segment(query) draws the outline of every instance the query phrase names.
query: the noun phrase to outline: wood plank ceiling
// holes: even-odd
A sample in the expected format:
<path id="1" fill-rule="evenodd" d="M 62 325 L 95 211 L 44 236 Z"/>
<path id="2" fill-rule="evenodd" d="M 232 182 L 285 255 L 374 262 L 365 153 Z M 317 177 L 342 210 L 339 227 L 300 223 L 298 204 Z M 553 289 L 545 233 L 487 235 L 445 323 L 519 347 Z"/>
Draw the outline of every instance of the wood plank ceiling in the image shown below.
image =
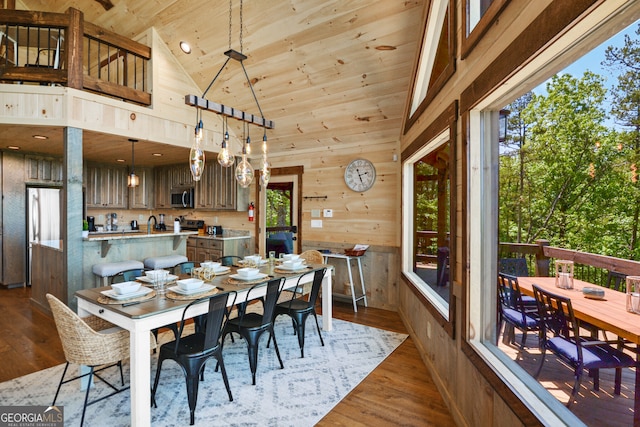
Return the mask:
<path id="1" fill-rule="evenodd" d="M 299 0 L 255 1 L 243 3 L 243 53 L 249 57 L 244 63 L 265 117 L 276 122 L 276 129 L 268 131 L 270 153 L 285 155 L 292 150 L 314 152 L 320 147 L 346 149 L 399 140 L 415 57 L 420 43 L 421 18 L 425 0 L 390 1 L 386 0 Z M 133 37 L 153 26 L 194 81 L 204 91 L 226 59 L 223 53 L 229 46 L 229 2 L 221 0 L 56 0 L 17 0 L 30 10 L 64 12 L 70 7 L 82 10 L 86 20 L 125 36 Z M 207 99 L 256 113 L 257 107 L 236 62 L 228 66 L 236 68 L 223 72 L 207 95 Z M 239 0 L 233 0 L 232 48 L 239 50 Z M 12 144 L 30 144 L 31 132 L 11 132 Z M 114 150 L 130 150 L 130 144 L 125 140 L 109 141 Z M 146 143 L 135 149 L 172 151 L 169 147 Z M 192 53 L 188 55 L 179 50 L 179 42 L 184 40 L 192 44 Z M 170 155 L 146 161 L 151 165 L 164 163 Z M 10 130 L 4 129 L 0 147 L 4 149 Z M 259 140 L 262 133 L 258 127 L 252 133 L 252 139 Z M 103 143 L 110 138 L 97 135 L 95 139 Z M 153 156 L 135 155 L 141 162 Z M 102 160 L 118 157 L 100 154 Z M 114 6 L 105 10 L 109 2 Z M 93 154 L 85 152 L 87 159 Z"/>

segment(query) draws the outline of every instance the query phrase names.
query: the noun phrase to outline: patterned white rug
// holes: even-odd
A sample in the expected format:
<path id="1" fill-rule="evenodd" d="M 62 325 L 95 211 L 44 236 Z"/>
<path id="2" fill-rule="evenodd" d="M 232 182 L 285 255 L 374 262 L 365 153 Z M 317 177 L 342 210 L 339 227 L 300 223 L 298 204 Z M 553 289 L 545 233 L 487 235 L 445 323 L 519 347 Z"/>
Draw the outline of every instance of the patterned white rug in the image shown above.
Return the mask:
<path id="1" fill-rule="evenodd" d="M 297 340 L 288 317 L 279 315 L 276 325 L 276 336 L 285 368 L 280 370 L 273 346 L 266 348 L 267 334 L 261 337 L 256 385 L 252 386 L 245 341 L 236 338 L 234 343 L 227 337 L 223 354 L 234 402 L 229 402 L 220 372 L 214 372 L 215 358 L 206 364 L 204 382 L 200 382 L 195 418 L 196 426 L 312 426 L 325 415 L 399 345 L 406 339 L 405 335 L 338 320 L 333 320 L 334 330 L 322 334 L 326 345 L 321 347 L 313 319 L 308 319 L 305 343 L 305 357 L 301 358 Z M 172 361 L 165 361 L 156 398 L 158 408 L 151 408 L 152 426 L 189 426 L 189 413 L 184 376 L 180 368 Z M 64 366 L 60 365 L 0 384 L 0 403 L 11 406 L 50 405 Z M 88 407 L 84 426 L 126 426 L 130 424 L 130 395 L 126 391 Z M 64 406 L 65 426 L 79 425 L 84 393 L 78 389 L 78 381 L 63 385 L 56 405 Z M 90 395 L 92 399 L 111 390 L 99 380 Z M 109 378 L 119 377 L 116 367 L 102 372 Z M 157 356 L 153 354 L 151 376 L 153 382 L 156 369 Z M 171 333 L 163 333 L 160 339 L 161 343 L 172 338 Z M 128 377 L 128 364 L 125 362 L 125 383 Z"/>

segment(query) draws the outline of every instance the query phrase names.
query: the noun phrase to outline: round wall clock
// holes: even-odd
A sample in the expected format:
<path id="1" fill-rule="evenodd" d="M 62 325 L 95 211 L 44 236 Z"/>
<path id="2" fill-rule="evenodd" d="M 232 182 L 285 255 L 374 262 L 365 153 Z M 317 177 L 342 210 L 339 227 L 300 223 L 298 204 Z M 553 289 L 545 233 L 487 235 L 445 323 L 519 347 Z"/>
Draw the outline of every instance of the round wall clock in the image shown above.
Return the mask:
<path id="1" fill-rule="evenodd" d="M 376 177 L 376 173 L 374 165 L 369 160 L 363 159 L 355 159 L 349 163 L 345 170 L 344 177 L 346 185 L 353 191 L 362 192 L 369 190 L 374 185 Z"/>

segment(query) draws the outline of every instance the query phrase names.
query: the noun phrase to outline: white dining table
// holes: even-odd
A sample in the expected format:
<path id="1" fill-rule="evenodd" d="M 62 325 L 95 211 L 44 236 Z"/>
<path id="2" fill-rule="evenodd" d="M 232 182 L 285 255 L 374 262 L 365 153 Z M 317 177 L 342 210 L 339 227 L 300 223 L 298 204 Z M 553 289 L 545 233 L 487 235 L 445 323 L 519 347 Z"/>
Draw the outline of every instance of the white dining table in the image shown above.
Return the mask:
<path id="1" fill-rule="evenodd" d="M 149 426 L 151 422 L 151 397 L 150 393 L 151 369 L 149 350 L 150 346 L 150 330 L 181 321 L 184 309 L 191 301 L 180 301 L 157 296 L 152 299 L 134 305 L 124 306 L 120 304 L 102 304 L 98 302 L 102 290 L 109 289 L 108 287 L 81 290 L 76 292 L 78 307 L 77 311 L 81 318 L 91 314 L 102 318 L 130 332 L 130 384 L 131 406 L 131 426 Z M 301 273 L 281 274 L 269 272 L 270 276 L 286 278 L 282 289 L 290 289 L 297 286 L 299 277 L 305 275 L 300 284 L 311 282 L 314 276 L 308 272 L 327 267 L 322 284 L 322 294 L 331 296 L 332 284 L 331 266 L 316 264 Z M 250 286 L 236 286 L 228 284 L 225 276 L 217 276 L 212 283 L 225 291 L 234 291 L 238 293 L 236 302 L 243 301 Z M 332 297 L 322 298 L 322 323 L 324 331 L 332 331 Z M 206 300 L 199 304 L 195 304 L 189 311 L 189 316 L 193 317 L 206 313 L 209 305 Z M 258 298 L 266 294 L 266 285 L 261 292 L 251 292 L 252 297 Z M 269 277 L 264 280 L 273 280 Z"/>

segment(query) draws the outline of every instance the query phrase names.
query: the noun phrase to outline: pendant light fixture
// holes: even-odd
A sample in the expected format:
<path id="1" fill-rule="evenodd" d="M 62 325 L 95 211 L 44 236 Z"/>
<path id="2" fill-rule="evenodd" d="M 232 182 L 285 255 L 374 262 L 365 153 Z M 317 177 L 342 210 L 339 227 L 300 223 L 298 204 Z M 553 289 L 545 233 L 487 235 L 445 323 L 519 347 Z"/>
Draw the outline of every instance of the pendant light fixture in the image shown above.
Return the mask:
<path id="1" fill-rule="evenodd" d="M 247 148 L 250 138 L 248 136 L 246 140 L 244 139 L 245 129 L 245 125 L 243 122 L 243 138 L 246 142 L 243 146 L 242 155 L 242 159 L 236 168 L 235 175 L 236 175 L 236 179 L 241 187 L 245 188 L 249 186 L 253 180 L 254 176 L 254 169 L 251 165 L 247 160 Z"/>
<path id="2" fill-rule="evenodd" d="M 263 152 L 262 164 L 260 176 L 262 187 L 266 188 L 270 179 L 271 172 L 271 168 L 267 158 L 267 143 L 266 128 L 263 137 L 263 144 L 262 148 Z"/>
<path id="3" fill-rule="evenodd" d="M 190 170 L 194 181 L 199 181 L 204 170 L 205 164 L 205 154 L 201 146 L 201 143 L 203 135 L 203 123 L 200 117 L 200 111 L 197 109 L 197 117 L 193 144 L 190 151 Z"/>
<path id="4" fill-rule="evenodd" d="M 266 146 L 267 142 L 266 130 L 275 128 L 275 122 L 265 119 L 257 98 L 254 89 L 243 62 L 248 57 L 243 54 L 243 41 L 242 37 L 243 25 L 243 0 L 240 0 L 240 32 L 239 36 L 240 48 L 239 52 L 231 48 L 232 20 L 232 0 L 229 0 L 229 49 L 223 54 L 228 57 L 204 92 L 201 97 L 190 95 L 185 95 L 185 104 L 196 107 L 197 111 L 205 110 L 214 112 L 223 116 L 223 137 L 217 159 L 220 164 L 225 167 L 230 167 L 236 162 L 230 146 L 227 118 L 230 117 L 243 122 L 242 159 L 236 168 L 236 179 L 241 186 L 246 187 L 251 184 L 255 171 L 246 158 L 250 153 L 250 147 L 249 124 L 264 127 L 262 170 L 269 172 L 261 174 L 268 181 L 270 174 L 270 166 L 268 162 Z M 260 117 L 229 106 L 209 101 L 205 97 L 211 87 L 231 59 L 238 61 L 241 66 L 248 85 L 260 114 Z M 201 118 L 196 127 L 202 129 L 202 122 Z M 202 153 L 202 169 L 204 166 L 204 153 Z M 193 180 L 197 180 L 195 174 Z M 193 165 L 193 155 L 191 164 Z"/>
<path id="5" fill-rule="evenodd" d="M 229 143 L 229 134 L 228 130 L 227 117 L 223 117 L 223 136 L 221 144 L 221 149 L 217 157 L 218 163 L 224 167 L 229 167 L 233 165 L 235 161 L 235 157 L 232 151 L 231 147 Z"/>
<path id="6" fill-rule="evenodd" d="M 128 139 L 131 143 L 132 149 L 132 165 L 130 174 L 129 174 L 127 179 L 128 187 L 129 187 L 133 188 L 138 186 L 139 184 L 139 178 L 135 173 L 135 166 L 134 147 L 134 143 L 138 141 L 135 139 Z"/>

